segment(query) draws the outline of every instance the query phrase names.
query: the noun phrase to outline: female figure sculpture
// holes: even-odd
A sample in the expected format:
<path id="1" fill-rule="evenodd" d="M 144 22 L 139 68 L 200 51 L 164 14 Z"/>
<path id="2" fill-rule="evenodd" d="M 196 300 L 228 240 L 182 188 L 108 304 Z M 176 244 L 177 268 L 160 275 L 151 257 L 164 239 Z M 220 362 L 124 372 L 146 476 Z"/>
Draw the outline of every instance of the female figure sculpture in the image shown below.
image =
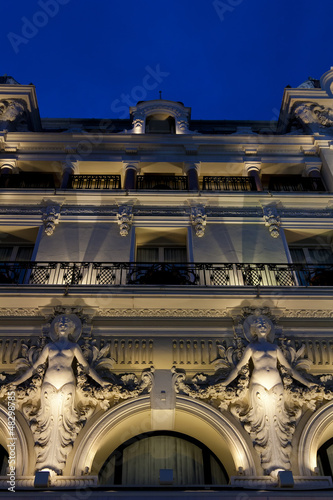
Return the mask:
<path id="1" fill-rule="evenodd" d="M 253 366 L 249 389 L 249 410 L 239 416 L 241 421 L 245 422 L 245 428 L 250 434 L 254 442 L 255 448 L 260 455 L 265 474 L 270 474 L 275 478 L 279 470 L 290 470 L 290 444 L 294 428 L 295 418 L 294 412 L 287 409 L 284 396 L 284 389 L 278 367 L 278 363 L 286 368 L 292 377 L 309 388 L 313 384 L 305 379 L 302 375 L 291 367 L 279 347 L 272 343 L 274 339 L 273 323 L 264 316 L 250 316 L 244 323 L 244 329 L 247 337 L 250 342 L 246 348 L 242 358 L 226 379 L 220 384 L 226 386 L 236 378 L 240 370 L 252 359 Z"/>
<path id="2" fill-rule="evenodd" d="M 36 465 L 38 470 L 50 470 L 57 474 L 61 474 L 74 441 L 83 424 L 74 406 L 76 383 L 72 365 L 74 358 L 84 367 L 90 377 L 103 386 L 107 386 L 110 382 L 103 381 L 99 375 L 91 368 L 83 355 L 80 346 L 76 343 L 81 333 L 81 323 L 77 315 L 59 315 L 52 321 L 50 335 L 53 342 L 46 345 L 39 357 L 30 369 L 11 384 L 16 386 L 29 379 L 40 365 L 48 362 L 41 389 L 41 401 L 40 408 L 35 416 L 32 430 L 36 439 L 35 446 L 37 457 Z"/>

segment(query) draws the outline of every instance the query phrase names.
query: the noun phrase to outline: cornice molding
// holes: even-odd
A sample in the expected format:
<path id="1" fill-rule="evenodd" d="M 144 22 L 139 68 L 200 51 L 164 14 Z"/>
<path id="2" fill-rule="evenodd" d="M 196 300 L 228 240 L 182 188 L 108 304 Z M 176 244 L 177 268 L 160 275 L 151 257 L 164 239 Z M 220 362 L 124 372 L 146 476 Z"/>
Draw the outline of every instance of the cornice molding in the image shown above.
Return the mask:
<path id="1" fill-rule="evenodd" d="M 227 311 L 218 309 L 177 309 L 155 308 L 142 308 L 138 309 L 128 308 L 98 308 L 96 311 L 94 316 L 103 317 L 189 317 L 193 318 L 198 317 L 216 317 L 220 318 L 229 316 Z"/>

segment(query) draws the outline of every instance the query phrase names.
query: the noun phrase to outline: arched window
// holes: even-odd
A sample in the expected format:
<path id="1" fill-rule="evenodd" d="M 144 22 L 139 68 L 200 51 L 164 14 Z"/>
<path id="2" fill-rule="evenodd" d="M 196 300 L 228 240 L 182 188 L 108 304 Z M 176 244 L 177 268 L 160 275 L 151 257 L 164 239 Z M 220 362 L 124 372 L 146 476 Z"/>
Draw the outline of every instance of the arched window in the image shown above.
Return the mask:
<path id="1" fill-rule="evenodd" d="M 4 476 L 7 474 L 8 460 L 9 455 L 5 448 L 1 445 L 0 446 L 0 476 Z"/>
<path id="2" fill-rule="evenodd" d="M 317 458 L 318 465 L 321 475 L 330 476 L 333 478 L 333 438 L 332 438 L 322 445 L 318 451 Z"/>
<path id="3" fill-rule="evenodd" d="M 145 132 L 148 133 L 171 134 L 175 134 L 175 118 L 169 115 L 162 113 L 151 115 L 146 118 L 146 125 Z"/>
<path id="4" fill-rule="evenodd" d="M 141 434 L 127 441 L 112 453 L 102 466 L 99 476 L 99 484 L 104 485 L 123 485 L 146 486 L 159 485 L 160 469 L 173 469 L 173 486 L 191 485 L 228 484 L 228 476 L 223 466 L 217 457 L 204 445 L 197 440 L 179 433 L 164 431 Z"/>

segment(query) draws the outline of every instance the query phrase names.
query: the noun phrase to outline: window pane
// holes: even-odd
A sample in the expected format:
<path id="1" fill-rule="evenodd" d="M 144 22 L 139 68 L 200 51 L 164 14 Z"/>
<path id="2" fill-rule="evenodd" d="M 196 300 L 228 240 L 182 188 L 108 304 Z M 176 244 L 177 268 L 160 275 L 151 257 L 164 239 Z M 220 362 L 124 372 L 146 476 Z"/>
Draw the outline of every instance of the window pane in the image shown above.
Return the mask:
<path id="1" fill-rule="evenodd" d="M 19 247 L 18 250 L 16 258 L 16 261 L 30 261 L 32 254 L 33 250 L 33 246 L 22 246 L 24 247 Z"/>
<path id="2" fill-rule="evenodd" d="M 159 473 L 160 469 L 173 469 L 173 474 L 174 484 L 180 485 L 191 484 L 204 484 L 204 476 L 202 450 L 192 443 L 177 437 L 169 436 L 152 436 L 152 437 L 141 439 L 124 449 L 123 456 L 123 462 L 122 485 L 159 485 Z"/>
<path id="3" fill-rule="evenodd" d="M 11 258 L 13 251 L 13 247 L 0 247 L 0 261 L 5 262 L 7 262 L 11 260 Z"/>
<path id="4" fill-rule="evenodd" d="M 321 249 L 309 249 L 309 253 L 311 260 L 312 264 L 319 264 L 332 263 L 333 261 L 333 257 L 332 252 L 328 249 L 323 248 Z"/>
<path id="5" fill-rule="evenodd" d="M 179 262 L 183 263 L 187 261 L 187 255 L 186 248 L 184 247 L 165 247 L 164 252 L 164 261 L 167 262 L 174 263 Z"/>
<path id="6" fill-rule="evenodd" d="M 158 262 L 159 250 L 158 248 L 154 247 L 138 247 L 137 250 L 137 261 L 140 262 Z"/>
<path id="7" fill-rule="evenodd" d="M 306 262 L 305 256 L 302 248 L 290 248 L 290 252 L 293 263 L 300 264 L 305 264 Z"/>

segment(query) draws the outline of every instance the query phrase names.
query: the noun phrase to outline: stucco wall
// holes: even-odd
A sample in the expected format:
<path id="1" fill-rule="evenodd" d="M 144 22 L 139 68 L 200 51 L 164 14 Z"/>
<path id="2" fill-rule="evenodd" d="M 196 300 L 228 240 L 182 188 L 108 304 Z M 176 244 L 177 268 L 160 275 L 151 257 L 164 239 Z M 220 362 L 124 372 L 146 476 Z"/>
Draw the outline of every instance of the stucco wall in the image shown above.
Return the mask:
<path id="1" fill-rule="evenodd" d="M 204 237 L 200 238 L 193 236 L 193 257 L 195 262 L 215 262 L 246 263 L 282 263 L 287 261 L 282 239 L 281 237 L 275 239 L 271 237 L 268 228 L 261 224 L 246 225 L 234 224 L 207 224 Z"/>
<path id="2" fill-rule="evenodd" d="M 47 236 L 44 232 L 38 248 L 36 259 L 38 261 L 87 261 L 104 262 L 129 261 L 130 251 L 130 236 L 124 237 L 120 236 L 119 231 L 119 226 L 114 223 L 102 223 L 98 224 L 90 223 L 81 224 L 75 223 L 60 223 L 55 229 L 53 235 Z"/>

